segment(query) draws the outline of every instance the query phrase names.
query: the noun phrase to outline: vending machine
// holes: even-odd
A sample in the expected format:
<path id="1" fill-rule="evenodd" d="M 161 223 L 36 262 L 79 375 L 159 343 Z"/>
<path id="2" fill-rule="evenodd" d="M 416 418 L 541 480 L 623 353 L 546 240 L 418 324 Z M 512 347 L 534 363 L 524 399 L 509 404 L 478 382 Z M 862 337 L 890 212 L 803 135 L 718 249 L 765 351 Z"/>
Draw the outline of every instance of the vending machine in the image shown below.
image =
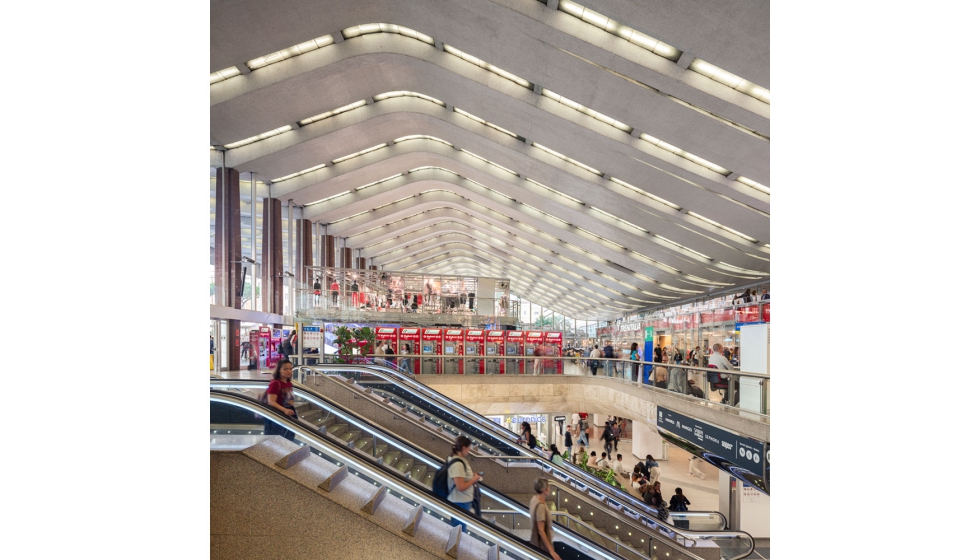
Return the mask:
<path id="1" fill-rule="evenodd" d="M 466 356 L 465 365 L 465 374 L 485 374 L 485 368 L 483 360 L 481 359 L 484 354 L 485 334 L 483 330 L 468 330 L 465 332 L 464 355 Z"/>
<path id="2" fill-rule="evenodd" d="M 398 354 L 400 355 L 405 352 L 405 348 L 407 344 L 409 354 L 419 354 L 421 329 L 417 328 L 403 328 L 399 328 L 399 345 Z M 418 374 L 420 371 L 420 359 L 416 357 L 414 358 L 399 358 L 399 367 L 413 374 Z"/>
<path id="3" fill-rule="evenodd" d="M 421 334 L 421 374 L 438 374 L 442 373 L 441 366 L 441 360 L 439 356 L 442 352 L 442 330 L 437 328 L 424 328 Z"/>
<path id="4" fill-rule="evenodd" d="M 397 355 L 399 353 L 398 342 L 398 329 L 390 327 L 375 327 L 375 337 L 376 341 L 375 346 L 375 353 L 383 355 L 386 344 L 390 345 Z M 388 356 L 384 359 L 394 362 L 395 356 Z"/>
<path id="5" fill-rule="evenodd" d="M 261 364 L 265 363 L 267 367 L 275 367 L 268 365 L 273 347 L 271 340 L 272 338 L 272 329 L 268 327 L 259 327 L 258 334 L 258 344 L 257 348 L 258 352 L 258 365 L 261 370 Z"/>
<path id="6" fill-rule="evenodd" d="M 562 350 L 563 332 L 546 332 L 544 343 L 546 359 L 544 365 L 544 374 L 563 374 L 563 362 L 560 358 Z"/>
<path id="7" fill-rule="evenodd" d="M 464 331 L 461 329 L 446 329 L 443 334 L 443 353 L 448 356 L 453 355 L 463 356 L 464 352 Z M 463 373 L 462 367 L 463 363 L 462 359 L 455 359 L 445 358 L 443 361 L 443 373 L 450 375 Z"/>
<path id="8" fill-rule="evenodd" d="M 500 356 L 504 354 L 505 342 L 505 331 L 497 330 L 487 331 L 484 351 L 485 361 L 485 372 L 489 374 L 503 374 L 503 363 Z"/>
<path id="9" fill-rule="evenodd" d="M 506 331 L 505 346 L 505 351 L 506 355 L 505 362 L 505 373 L 512 374 L 524 373 L 524 362 L 523 358 L 524 352 L 524 337 L 525 333 L 522 331 Z"/>
<path id="10" fill-rule="evenodd" d="M 266 360 L 266 368 L 274 368 L 280 358 L 279 350 L 280 344 L 285 337 L 288 336 L 288 331 L 281 329 L 272 329 L 269 352 L 268 352 Z"/>

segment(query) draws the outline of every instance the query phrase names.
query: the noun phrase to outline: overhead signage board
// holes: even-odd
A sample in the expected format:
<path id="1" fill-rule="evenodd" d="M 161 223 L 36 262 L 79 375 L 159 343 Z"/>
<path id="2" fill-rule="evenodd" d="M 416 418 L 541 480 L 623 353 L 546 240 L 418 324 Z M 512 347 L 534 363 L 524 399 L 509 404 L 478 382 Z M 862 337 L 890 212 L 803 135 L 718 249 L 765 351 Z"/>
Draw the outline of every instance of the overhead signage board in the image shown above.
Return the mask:
<path id="1" fill-rule="evenodd" d="M 676 435 L 762 478 L 766 478 L 767 457 L 765 444 L 754 439 L 739 435 L 665 408 L 657 406 L 657 424 L 658 428 Z"/>

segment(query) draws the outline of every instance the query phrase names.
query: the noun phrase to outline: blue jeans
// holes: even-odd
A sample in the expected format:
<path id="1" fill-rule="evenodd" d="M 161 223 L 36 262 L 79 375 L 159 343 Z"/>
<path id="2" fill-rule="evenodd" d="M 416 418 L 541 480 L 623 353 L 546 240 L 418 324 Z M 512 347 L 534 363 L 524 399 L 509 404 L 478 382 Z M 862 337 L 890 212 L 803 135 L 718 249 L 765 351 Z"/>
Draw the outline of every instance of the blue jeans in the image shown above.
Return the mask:
<path id="1" fill-rule="evenodd" d="M 451 502 L 457 507 L 468 512 L 473 513 L 472 502 Z M 466 526 L 464 522 L 459 519 L 455 517 L 451 517 L 451 527 L 461 526 L 461 532 L 464 533 L 466 532 Z"/>

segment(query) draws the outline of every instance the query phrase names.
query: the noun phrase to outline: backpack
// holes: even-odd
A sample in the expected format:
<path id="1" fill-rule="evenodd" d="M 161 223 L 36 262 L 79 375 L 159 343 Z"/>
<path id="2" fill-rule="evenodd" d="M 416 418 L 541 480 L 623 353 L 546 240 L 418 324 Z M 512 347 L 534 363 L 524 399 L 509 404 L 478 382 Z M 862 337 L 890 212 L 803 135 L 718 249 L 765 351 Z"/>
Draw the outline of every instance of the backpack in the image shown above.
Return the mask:
<path id="1" fill-rule="evenodd" d="M 681 499 L 676 501 L 676 504 L 673 510 L 673 511 L 680 512 L 687 512 L 688 510 L 687 506 L 683 499 Z"/>
<path id="2" fill-rule="evenodd" d="M 444 500 L 448 500 L 448 496 L 450 492 L 449 485 L 449 478 L 448 471 L 451 465 L 456 462 L 462 462 L 462 459 L 458 458 L 453 458 L 438 469 L 433 477 L 432 486 L 433 493 L 440 498 Z"/>
<path id="3" fill-rule="evenodd" d="M 535 449 L 537 446 L 536 438 L 533 434 L 529 434 L 528 439 L 528 447 L 531 449 Z"/>

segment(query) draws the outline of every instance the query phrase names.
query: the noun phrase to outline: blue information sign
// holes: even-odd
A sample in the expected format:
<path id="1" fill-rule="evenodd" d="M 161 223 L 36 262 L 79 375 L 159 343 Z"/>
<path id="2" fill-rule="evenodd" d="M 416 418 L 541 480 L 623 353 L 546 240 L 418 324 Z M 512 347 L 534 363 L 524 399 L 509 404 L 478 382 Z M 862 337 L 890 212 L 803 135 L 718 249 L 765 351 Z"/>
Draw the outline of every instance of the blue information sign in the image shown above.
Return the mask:
<path id="1" fill-rule="evenodd" d="M 657 427 L 665 431 L 674 434 L 760 477 L 766 478 L 766 468 L 767 460 L 765 444 L 754 439 L 739 435 L 665 408 L 657 406 Z"/>

